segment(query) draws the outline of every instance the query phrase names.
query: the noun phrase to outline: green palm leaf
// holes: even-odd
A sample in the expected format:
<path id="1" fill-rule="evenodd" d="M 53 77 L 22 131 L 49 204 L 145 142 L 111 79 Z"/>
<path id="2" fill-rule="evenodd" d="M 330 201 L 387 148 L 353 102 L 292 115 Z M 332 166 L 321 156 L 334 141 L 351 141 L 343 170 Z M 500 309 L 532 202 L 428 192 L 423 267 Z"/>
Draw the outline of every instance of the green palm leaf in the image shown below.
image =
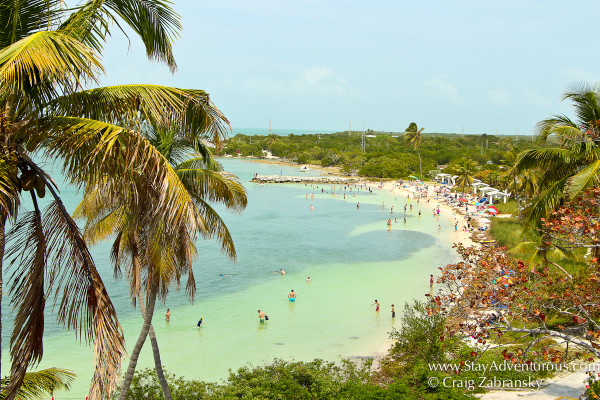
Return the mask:
<path id="1" fill-rule="evenodd" d="M 0 98 L 4 98 L 9 95 L 26 93 L 43 102 L 47 102 L 57 94 L 57 86 L 61 87 L 61 91 L 68 92 L 88 81 L 95 81 L 98 73 L 103 70 L 97 56 L 93 51 L 75 39 L 61 32 L 54 32 L 42 31 L 30 35 L 7 47 L 0 50 Z"/>
<path id="2" fill-rule="evenodd" d="M 549 213 L 557 208 L 562 202 L 564 198 L 564 192 L 569 178 L 565 177 L 555 182 L 546 189 L 541 195 L 536 198 L 524 209 L 523 214 L 530 223 L 539 223 L 541 218 L 546 217 Z"/>
<path id="3" fill-rule="evenodd" d="M 60 0 L 29 0 L 25 1 L 3 1 L 0 5 L 0 25 L 2 28 L 0 31 L 0 49 L 4 48 L 18 41 L 36 31 L 47 29 L 56 23 L 60 15 Z"/>
<path id="4" fill-rule="evenodd" d="M 570 199 L 574 199 L 583 193 L 586 189 L 600 185 L 600 159 L 587 166 L 575 175 L 570 178 L 567 187 L 566 193 Z"/>
<path id="5" fill-rule="evenodd" d="M 147 54 L 150 59 L 165 62 L 175 72 L 176 64 L 173 56 L 172 45 L 181 30 L 180 17 L 171 7 L 171 2 L 160 0 L 90 0 L 83 4 L 61 25 L 60 29 L 68 31 L 72 35 L 78 38 L 88 45 L 100 50 L 109 33 L 108 28 L 112 23 L 116 23 L 120 28 L 119 20 L 124 21 L 141 39 L 145 46 Z M 125 31 L 121 27 L 121 31 L 127 35 Z"/>
<path id="6" fill-rule="evenodd" d="M 16 398 L 26 400 L 44 400 L 53 395 L 56 391 L 69 389 L 75 377 L 74 373 L 68 370 L 56 368 L 50 368 L 25 374 L 22 385 L 18 389 L 15 395 Z M 9 386 L 10 380 L 6 378 L 2 380 L 2 387 Z M 0 400 L 4 400 L 6 397 L 5 391 L 0 394 Z"/>
<path id="7" fill-rule="evenodd" d="M 139 127 L 142 121 L 152 126 L 176 126 L 189 138 L 195 139 L 200 136 L 205 136 L 218 143 L 227 136 L 228 121 L 209 99 L 209 95 L 202 90 L 182 89 L 156 85 L 120 85 L 122 86 L 103 87 L 69 94 L 56 99 L 51 105 L 54 109 L 51 113 L 98 120 L 130 128 Z"/>

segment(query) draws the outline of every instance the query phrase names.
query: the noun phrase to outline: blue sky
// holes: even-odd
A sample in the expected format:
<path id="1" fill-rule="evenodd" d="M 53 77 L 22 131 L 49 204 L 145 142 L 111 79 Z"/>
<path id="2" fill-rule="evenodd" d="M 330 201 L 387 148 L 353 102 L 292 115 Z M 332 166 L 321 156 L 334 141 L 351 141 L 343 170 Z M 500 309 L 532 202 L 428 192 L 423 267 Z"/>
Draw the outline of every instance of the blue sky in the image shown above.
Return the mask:
<path id="1" fill-rule="evenodd" d="M 345 130 L 351 120 L 354 129 L 365 128 L 387 131 L 403 131 L 412 120 L 429 132 L 455 132 L 501 134 L 530 134 L 536 122 L 556 113 L 572 114 L 569 105 L 560 101 L 562 92 L 576 82 L 596 83 L 600 54 L 593 46 L 600 32 L 597 16 L 600 12 L 600 1 L 419 1 L 263 0 L 249 1 L 227 0 L 209 1 L 175 0 L 175 9 L 182 15 L 183 31 L 174 48 L 179 70 L 172 76 L 165 66 L 148 61 L 138 40 L 133 35 L 130 44 L 116 28 L 103 56 L 107 74 L 101 84 L 150 83 L 206 90 L 234 127 L 267 127 L 270 118 L 274 128 Z"/>

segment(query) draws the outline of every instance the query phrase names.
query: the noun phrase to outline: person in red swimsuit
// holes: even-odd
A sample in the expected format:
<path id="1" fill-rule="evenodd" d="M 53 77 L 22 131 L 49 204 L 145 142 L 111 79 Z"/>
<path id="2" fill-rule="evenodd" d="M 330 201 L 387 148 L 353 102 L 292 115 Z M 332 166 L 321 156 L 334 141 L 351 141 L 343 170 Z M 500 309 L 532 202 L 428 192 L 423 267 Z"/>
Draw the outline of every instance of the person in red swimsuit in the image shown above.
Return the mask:
<path id="1" fill-rule="evenodd" d="M 376 302 L 371 305 L 376 305 L 376 310 L 378 313 L 380 306 L 380 305 L 378 301 L 376 300 L 374 301 Z"/>

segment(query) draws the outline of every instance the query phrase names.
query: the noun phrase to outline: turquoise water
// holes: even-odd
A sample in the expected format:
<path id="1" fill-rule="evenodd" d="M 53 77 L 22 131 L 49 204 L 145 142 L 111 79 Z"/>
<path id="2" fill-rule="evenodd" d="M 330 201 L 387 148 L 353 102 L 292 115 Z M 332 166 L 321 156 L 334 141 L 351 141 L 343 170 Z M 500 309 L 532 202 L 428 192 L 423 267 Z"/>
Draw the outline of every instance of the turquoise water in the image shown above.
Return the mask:
<path id="1" fill-rule="evenodd" d="M 422 202 L 423 216 L 417 216 L 419 208 L 415 202 L 404 224 L 401 211 L 407 199 L 373 188 L 373 194 L 355 190 L 343 192 L 337 187 L 335 196 L 330 195 L 331 185 L 322 190 L 302 185 L 259 185 L 248 182 L 254 173 L 300 175 L 299 169 L 239 160 L 223 159 L 224 167 L 239 176 L 248 190 L 249 205 L 241 215 L 219 209 L 234 238 L 238 256 L 235 263 L 225 257 L 214 242 L 198 243 L 199 256 L 194 266 L 198 289 L 195 302 L 191 305 L 183 292 L 173 288 L 165 304 L 157 304 L 154 322 L 163 362 L 170 373 L 216 382 L 227 376 L 228 369 L 235 369 L 248 363 L 257 365 L 277 358 L 310 360 L 317 357 L 335 361 L 343 357 L 367 356 L 380 349 L 396 322 L 391 318 L 390 305 L 395 304 L 398 313 L 405 302 L 429 292 L 429 274 L 457 258 L 451 248 L 453 221 L 443 216 L 434 218 Z M 93 370 L 92 351 L 74 339 L 74 334 L 56 326 L 48 311 L 42 367 L 55 366 L 74 370 L 79 375 L 68 397 L 84 396 Z M 128 351 L 132 348 L 142 323 L 139 311 L 131 307 L 126 282 L 113 280 L 108 254 L 110 243 L 92 248 L 92 253 L 119 314 L 126 336 Z M 8 327 L 13 312 L 4 299 L 3 370 L 8 371 Z M 80 199 L 73 190 L 62 189 L 65 203 L 71 211 Z M 147 343 L 137 367 L 153 367 L 150 347 Z M 271 319 L 264 324 L 258 324 L 257 309 L 264 310 Z M 288 302 L 287 295 L 292 288 L 299 295 L 295 303 Z M 399 218 L 388 232 L 385 221 L 390 218 Z M 376 298 L 382 305 L 378 314 L 372 305 Z M 164 316 L 167 307 L 171 309 L 171 321 L 167 323 Z M 281 268 L 287 272 L 285 276 L 273 274 Z M 195 326 L 200 317 L 205 321 L 200 329 Z M 390 215 L 390 205 L 397 211 Z"/>

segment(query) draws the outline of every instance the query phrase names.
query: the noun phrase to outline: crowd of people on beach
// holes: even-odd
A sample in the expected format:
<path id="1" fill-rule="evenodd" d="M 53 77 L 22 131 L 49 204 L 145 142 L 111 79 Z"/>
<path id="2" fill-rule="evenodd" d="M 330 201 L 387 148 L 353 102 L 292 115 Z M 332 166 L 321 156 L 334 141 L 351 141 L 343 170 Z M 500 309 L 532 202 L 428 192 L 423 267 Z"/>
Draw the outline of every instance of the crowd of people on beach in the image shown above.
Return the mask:
<path id="1" fill-rule="evenodd" d="M 459 232 L 459 215 L 463 216 L 464 222 L 460 231 L 467 233 L 474 231 L 475 227 L 474 221 L 479 217 L 478 213 L 483 207 L 478 205 L 468 204 L 473 200 L 468 196 L 451 193 L 445 186 L 426 185 L 418 181 L 405 182 L 400 180 L 391 187 L 390 193 L 399 195 L 393 201 L 398 201 L 400 195 L 406 195 L 406 201 L 402 209 L 402 218 L 405 225 L 407 221 L 407 216 L 413 213 L 413 204 L 410 199 L 416 202 L 417 216 L 422 217 L 421 203 L 430 206 L 433 218 L 439 217 L 441 213 L 440 206 L 444 205 L 453 209 L 455 218 L 454 223 L 454 231 Z M 360 184 L 333 185 L 327 188 L 317 185 L 310 185 L 311 194 L 305 193 L 305 200 L 311 199 L 310 210 L 315 210 L 313 203 L 315 197 L 315 192 L 328 193 L 331 197 L 338 198 L 356 197 L 357 194 L 373 194 L 373 188 L 366 183 Z M 398 217 L 394 217 L 394 205 L 390 205 L 389 212 L 393 217 L 393 223 L 391 216 L 386 222 L 388 230 L 392 229 L 393 224 L 398 223 Z M 267 314 L 259 308 L 258 312 L 259 322 L 263 323 L 269 319 Z M 292 289 L 288 294 L 288 299 L 291 303 L 296 301 L 297 293 Z M 281 268 L 272 273 L 283 276 L 287 273 Z M 380 303 L 376 300 L 371 306 L 375 306 L 375 311 L 379 313 Z M 168 308 L 165 317 L 167 322 L 170 321 L 171 314 Z M 391 304 L 392 319 L 395 317 L 395 306 Z M 201 316 L 196 326 L 201 327 L 204 321 Z M 434 277 L 430 274 L 430 287 L 433 288 Z M 384 189 L 383 181 L 379 183 L 378 189 Z M 228 277 L 233 275 L 220 273 L 220 277 Z M 438 232 L 442 230 L 442 226 L 438 223 L 437 228 Z M 360 202 L 356 202 L 356 210 L 360 209 Z M 385 201 L 381 205 L 382 210 L 386 210 Z M 311 278 L 307 277 L 306 283 L 310 283 Z M 305 187 L 309 187 L 309 184 L 305 183 Z M 468 200 L 460 202 L 463 198 Z"/>

